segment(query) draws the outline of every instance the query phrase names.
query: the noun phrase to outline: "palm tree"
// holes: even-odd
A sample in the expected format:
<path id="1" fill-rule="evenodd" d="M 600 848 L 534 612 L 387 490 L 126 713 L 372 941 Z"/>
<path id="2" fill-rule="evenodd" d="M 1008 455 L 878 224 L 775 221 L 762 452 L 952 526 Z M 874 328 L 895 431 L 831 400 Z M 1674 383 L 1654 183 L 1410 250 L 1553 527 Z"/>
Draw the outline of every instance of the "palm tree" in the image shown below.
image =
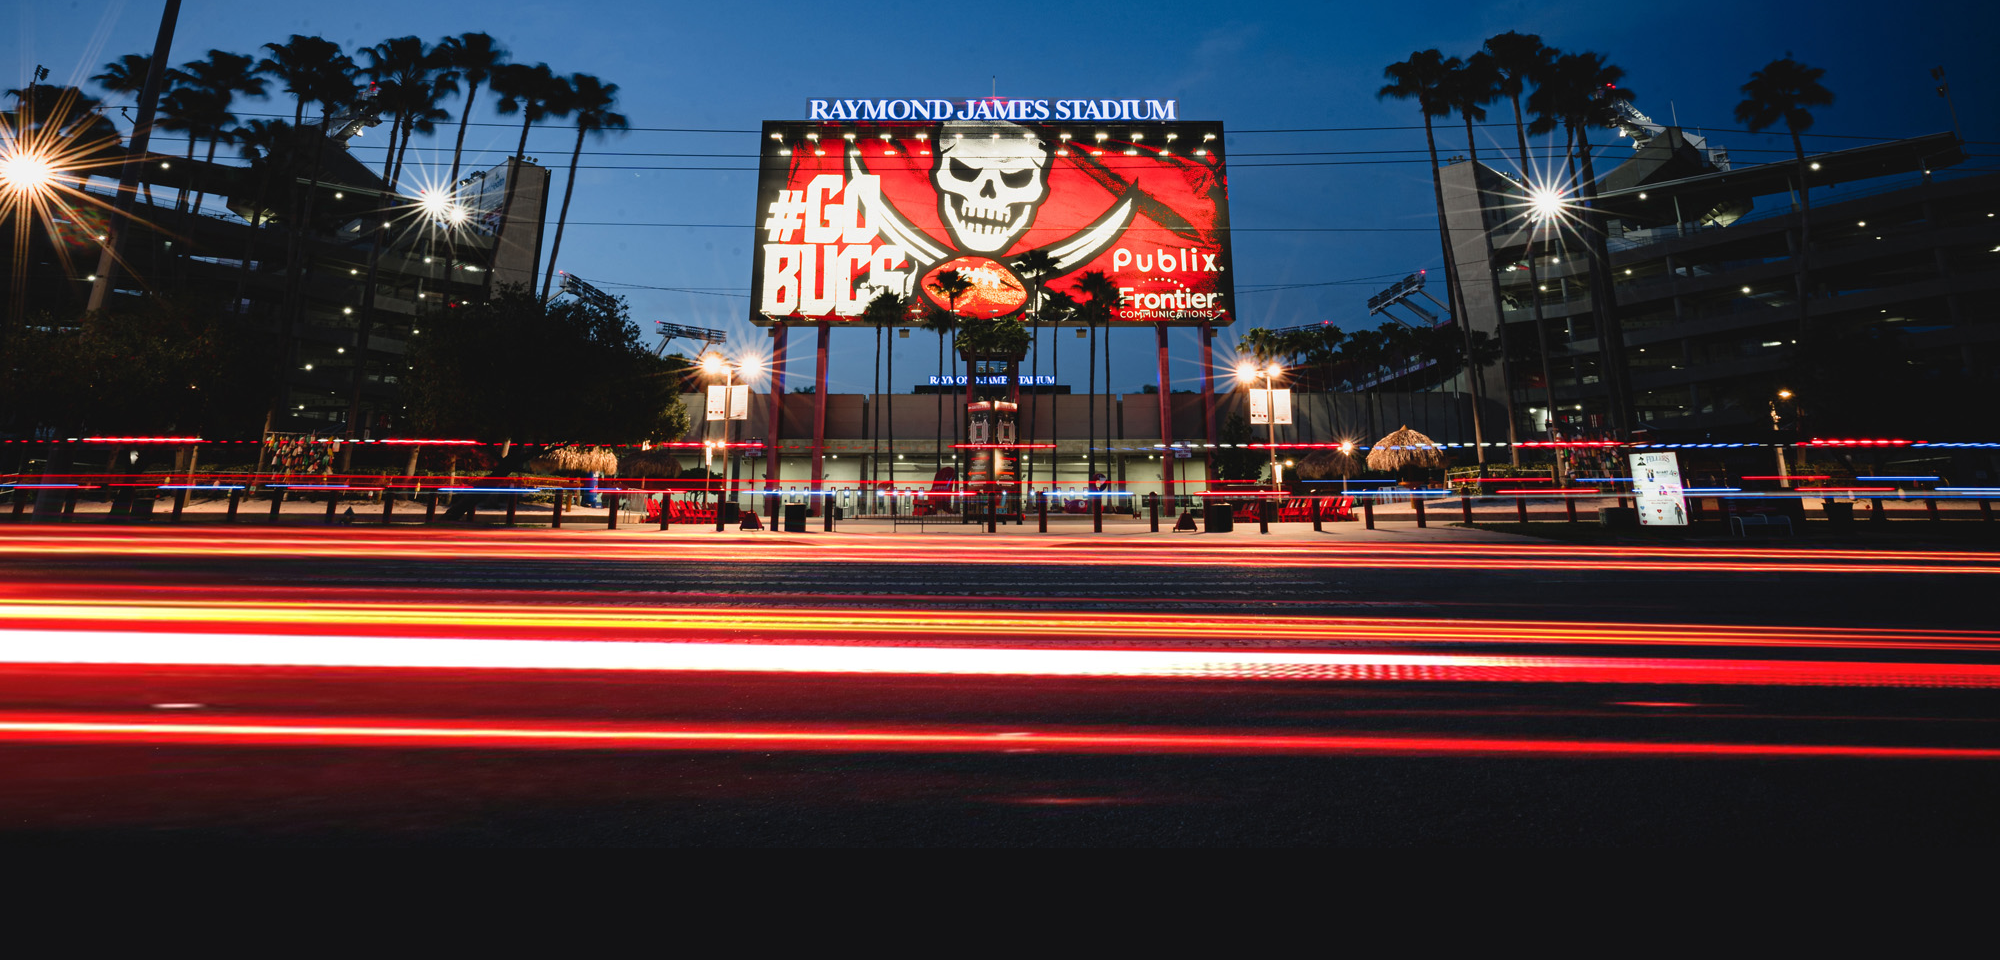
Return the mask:
<path id="1" fill-rule="evenodd" d="M 1800 208 L 1799 245 L 1794 259 L 1796 296 L 1798 301 L 1800 354 L 1804 352 L 1806 343 L 1809 287 L 1809 224 L 1811 212 L 1807 162 L 1803 151 L 1801 135 L 1813 127 L 1814 118 L 1810 108 L 1831 106 L 1835 95 L 1819 82 L 1825 70 L 1797 62 L 1788 55 L 1752 72 L 1750 81 L 1740 88 L 1746 98 L 1735 107 L 1734 117 L 1752 132 L 1759 132 L 1782 123 L 1789 134 L 1794 147 Z"/>
<path id="2" fill-rule="evenodd" d="M 256 75 L 254 58 L 211 48 L 205 60 L 190 61 L 171 73 L 178 86 L 202 92 L 208 109 L 205 124 L 200 132 L 208 138 L 206 161 L 212 166 L 219 143 L 226 138 L 226 127 L 233 126 L 236 118 L 229 111 L 237 94 L 262 97 L 265 92 L 265 80 Z M 190 209 L 198 211 L 205 194 L 199 188 Z"/>
<path id="3" fill-rule="evenodd" d="M 502 115 L 523 114 L 523 124 L 515 158 L 523 160 L 529 131 L 533 124 L 548 118 L 568 116 L 566 104 L 570 95 L 568 84 L 563 78 L 554 75 L 546 63 L 531 64 L 503 64 L 493 72 L 490 85 L 497 98 L 496 111 Z"/>
<path id="4" fill-rule="evenodd" d="M 252 119 L 242 124 L 231 139 L 237 145 L 239 154 L 257 174 L 257 192 L 249 198 L 249 219 L 251 229 L 245 234 L 245 249 L 235 302 L 240 304 L 244 299 L 256 242 L 273 218 L 268 212 L 278 208 L 275 194 L 282 195 L 297 192 L 290 182 L 301 164 L 297 155 L 298 128 L 282 120 Z M 286 189 L 273 191 L 279 177 L 284 177 Z"/>
<path id="5" fill-rule="evenodd" d="M 957 329 L 959 322 L 956 312 L 956 300 L 971 289 L 972 281 L 957 270 L 948 270 L 939 273 L 929 289 L 935 294 L 945 297 L 950 307 L 943 311 L 933 309 L 926 316 L 923 326 L 937 334 L 939 343 L 938 366 L 940 379 L 946 377 L 945 346 L 947 340 Z M 940 382 L 938 394 L 938 409 L 936 429 L 936 461 L 938 470 L 942 468 L 942 435 L 944 384 Z M 953 390 L 954 404 L 957 404 L 957 391 Z M 957 436 L 956 420 L 954 426 L 954 438 Z"/>
<path id="6" fill-rule="evenodd" d="M 1330 323 L 1325 323 L 1300 332 L 1297 353 L 1317 375 L 1314 379 L 1321 390 L 1330 392 L 1333 365 L 1340 359 L 1342 346 L 1347 335 L 1344 330 Z M 1310 405 L 1304 407 L 1307 413 L 1309 431 Z"/>
<path id="7" fill-rule="evenodd" d="M 1528 84 L 1539 84 L 1559 54 L 1555 48 L 1544 45 L 1540 37 L 1511 31 L 1487 39 L 1484 46 L 1499 76 L 1499 93 L 1511 102 L 1516 127 L 1519 162 L 1524 178 L 1533 176 L 1526 138 L 1526 126 L 1522 108 L 1522 98 Z M 1554 440 L 1555 397 L 1535 246 L 1531 243 L 1528 253 L 1528 278 L 1532 302 L 1538 355 L 1544 383 L 1545 402 L 1548 410 L 1548 439 Z"/>
<path id="8" fill-rule="evenodd" d="M 169 71 L 169 81 L 176 84 L 163 92 L 159 102 L 157 128 L 183 135 L 186 140 L 185 158 L 190 167 L 198 144 L 205 134 L 212 130 L 218 131 L 227 124 L 229 117 L 215 94 L 195 87 L 180 85 L 177 71 Z M 176 193 L 175 212 L 184 211 L 188 196 L 188 180 L 184 177 Z"/>
<path id="9" fill-rule="evenodd" d="M 874 327 L 875 341 L 874 385 L 870 403 L 873 411 L 870 430 L 871 440 L 871 489 L 868 502 L 873 503 L 877 493 L 873 481 L 879 478 L 880 444 L 882 421 L 882 401 L 881 386 L 883 371 L 882 345 L 886 328 L 902 322 L 907 317 L 909 301 L 892 291 L 884 290 L 869 301 L 862 314 L 862 320 Z M 893 341 L 890 356 L 891 376 L 891 387 L 893 391 Z M 891 408 L 889 426 L 893 436 L 893 408 Z"/>
<path id="10" fill-rule="evenodd" d="M 257 63 L 256 70 L 284 84 L 285 92 L 295 97 L 294 127 L 303 127 L 305 106 L 309 103 L 320 104 L 324 113 L 331 111 L 334 106 L 348 101 L 353 95 L 354 62 L 337 44 L 320 37 L 293 34 L 284 44 L 268 43 L 262 46 L 269 55 Z"/>
<path id="11" fill-rule="evenodd" d="M 362 51 L 370 62 L 363 72 L 378 86 L 377 101 L 393 118 L 382 176 L 393 192 L 399 182 L 403 156 L 412 133 L 421 128 L 428 132 L 436 121 L 449 116 L 437 106 L 447 96 L 456 91 L 456 77 L 439 51 L 414 35 L 384 41 Z"/>
<path id="12" fill-rule="evenodd" d="M 1028 306 L 1028 316 L 1032 326 L 1031 385 L 1036 387 L 1030 395 L 1030 410 L 1026 443 L 1035 443 L 1038 421 L 1038 401 L 1039 337 L 1043 297 L 1045 290 L 1043 284 L 1057 268 L 1057 263 L 1045 250 L 1030 250 L 1014 260 L 1015 270 L 1028 282 L 1031 299 Z M 1032 488 L 1034 463 L 1032 446 L 1028 449 L 1026 483 Z"/>
<path id="13" fill-rule="evenodd" d="M 461 158 L 469 117 L 481 85 L 488 83 L 509 55 L 492 36 L 482 32 L 469 32 L 441 40 L 435 49 L 457 76 L 467 84 L 454 151 L 449 182 L 455 186 L 459 180 Z"/>
<path id="14" fill-rule="evenodd" d="M 88 78 L 110 93 L 127 94 L 135 98 L 141 94 L 151 65 L 151 56 L 147 54 L 126 54 L 104 66 L 103 72 Z"/>
<path id="15" fill-rule="evenodd" d="M 1495 58 L 1481 50 L 1465 59 L 1458 69 L 1452 72 L 1446 85 L 1448 98 L 1465 123 L 1470 162 L 1476 166 L 1479 162 L 1474 124 L 1486 120 L 1487 113 L 1483 106 L 1501 97 L 1501 77 Z M 1510 460 L 1515 467 L 1519 465 L 1514 399 L 1511 371 L 1503 358 L 1500 367 Z M 1467 369 L 1468 378 L 1477 380 L 1483 391 L 1485 367 Z M 1503 316 L 1495 316 L 1500 341 L 1504 344 L 1507 338 L 1507 325 Z M 1485 281 L 1493 293 L 1496 306 L 1499 302 L 1498 286 L 1489 268 Z M 1468 314 L 1462 324 L 1462 336 L 1469 340 L 1473 333 Z M 1474 352 L 1468 350 L 1468 361 Z"/>
<path id="16" fill-rule="evenodd" d="M 1069 294 L 1044 287 L 1042 294 L 1043 299 L 1037 313 L 1036 323 L 1057 325 L 1051 337 L 1051 380 L 1060 380 L 1060 345 L 1065 328 L 1059 325 L 1074 318 L 1081 306 Z M 1051 465 L 1049 478 L 1052 485 L 1059 479 L 1060 406 L 1056 405 L 1052 410 Z M 1052 393 L 1052 405 L 1056 395 Z"/>
<path id="17" fill-rule="evenodd" d="M 577 133 L 568 174 L 566 188 L 546 270 L 542 297 L 548 297 L 563 237 L 567 214 L 570 207 L 582 147 L 588 135 L 601 135 L 608 131 L 622 131 L 628 128 L 628 118 L 612 110 L 617 105 L 618 85 L 604 83 L 594 76 L 578 73 L 571 76 L 566 83 L 570 94 L 564 105 L 564 115 L 574 115 Z"/>
<path id="18" fill-rule="evenodd" d="M 1529 132 L 1548 132 L 1559 122 L 1573 139 L 1581 171 L 1578 179 L 1583 234 L 1589 259 L 1592 305 L 1599 329 L 1601 372 L 1615 427 L 1623 435 L 1631 430 L 1630 399 L 1624 364 L 1622 329 L 1618 320 L 1603 222 L 1596 210 L 1597 187 L 1588 129 L 1617 126 L 1616 102 L 1633 100 L 1633 92 L 1618 85 L 1625 75 L 1623 69 L 1609 63 L 1598 53 L 1559 55 L 1528 101 L 1528 109 L 1537 116 Z"/>
<path id="19" fill-rule="evenodd" d="M 1078 279 L 1075 289 L 1090 298 L 1079 305 L 1078 310 L 1082 315 L 1089 331 L 1089 347 L 1087 387 L 1087 427 L 1088 431 L 1087 462 L 1088 482 L 1094 486 L 1096 474 L 1095 465 L 1095 415 L 1096 325 L 1101 322 L 1107 325 L 1107 364 L 1109 349 L 1108 333 L 1113 307 L 1119 296 L 1116 283 L 1103 272 L 1094 270 L 1083 273 Z M 1108 403 L 1106 416 L 1107 436 L 1112 431 Z M 1109 374 L 1107 366 L 1107 396 L 1109 392 Z"/>
<path id="20" fill-rule="evenodd" d="M 1378 99 L 1414 100 L 1418 103 L 1426 132 L 1445 270 L 1452 290 L 1450 313 L 1457 322 L 1465 323 L 1460 303 L 1457 264 L 1449 243 L 1441 178 L 1439 171 L 1433 119 L 1448 117 L 1452 114 L 1451 91 L 1452 76 L 1462 65 L 1457 58 L 1447 58 L 1437 49 L 1414 51 L 1408 60 L 1384 67 L 1384 77 L 1390 81 L 1377 91 Z M 1467 385 L 1473 396 L 1475 448 L 1479 462 L 1484 463 L 1485 452 L 1480 412 L 1481 398 L 1476 377 Z"/>

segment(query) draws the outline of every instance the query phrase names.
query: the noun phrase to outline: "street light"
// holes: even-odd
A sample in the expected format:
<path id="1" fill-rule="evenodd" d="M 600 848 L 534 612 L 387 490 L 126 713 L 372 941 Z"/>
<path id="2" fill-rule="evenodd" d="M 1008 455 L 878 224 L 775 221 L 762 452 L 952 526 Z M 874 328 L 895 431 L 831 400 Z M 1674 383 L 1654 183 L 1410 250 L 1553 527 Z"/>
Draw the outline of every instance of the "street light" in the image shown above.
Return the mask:
<path id="1" fill-rule="evenodd" d="M 747 378 L 759 367 L 754 360 L 731 361 L 718 353 L 711 351 L 703 354 L 699 361 L 700 369 L 710 377 L 719 376 L 724 379 L 722 439 L 721 443 L 724 455 L 723 471 L 726 483 L 730 473 L 729 438 L 734 379 L 739 373 Z M 718 525 L 721 525 L 721 490 L 717 489 L 717 507 Z"/>
<path id="2" fill-rule="evenodd" d="M 1267 412 L 1268 444 L 1270 456 L 1270 467 L 1274 490 L 1279 489 L 1279 468 L 1276 455 L 1275 434 L 1276 405 L 1273 382 L 1284 374 L 1283 367 L 1275 361 L 1261 369 L 1247 360 L 1239 363 L 1235 371 L 1239 382 L 1252 383 L 1259 378 L 1263 379 L 1267 396 Z"/>
<path id="3" fill-rule="evenodd" d="M 1781 416 L 1776 404 L 1781 401 L 1789 402 L 1794 396 L 1793 392 L 1787 389 L 1780 389 L 1776 394 L 1776 399 L 1770 401 L 1770 411 L 1774 434 L 1782 435 Z M 1773 444 L 1776 458 L 1781 487 L 1790 488 L 1792 484 L 1781 438 Z"/>

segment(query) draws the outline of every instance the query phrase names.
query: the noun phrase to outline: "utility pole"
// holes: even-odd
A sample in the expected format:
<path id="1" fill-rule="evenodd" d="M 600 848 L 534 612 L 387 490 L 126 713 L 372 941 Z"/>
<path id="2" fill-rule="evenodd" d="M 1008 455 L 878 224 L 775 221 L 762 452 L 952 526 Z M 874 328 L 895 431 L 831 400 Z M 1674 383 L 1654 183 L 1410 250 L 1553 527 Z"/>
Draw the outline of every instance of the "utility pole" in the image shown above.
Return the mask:
<path id="1" fill-rule="evenodd" d="M 169 58 L 181 0 L 166 0 L 149 69 L 140 96 L 139 107 L 114 203 L 114 211 L 107 228 L 109 236 L 103 247 L 87 307 L 91 311 L 102 309 L 112 286 L 138 184 L 139 171 L 147 151 L 167 62 Z"/>

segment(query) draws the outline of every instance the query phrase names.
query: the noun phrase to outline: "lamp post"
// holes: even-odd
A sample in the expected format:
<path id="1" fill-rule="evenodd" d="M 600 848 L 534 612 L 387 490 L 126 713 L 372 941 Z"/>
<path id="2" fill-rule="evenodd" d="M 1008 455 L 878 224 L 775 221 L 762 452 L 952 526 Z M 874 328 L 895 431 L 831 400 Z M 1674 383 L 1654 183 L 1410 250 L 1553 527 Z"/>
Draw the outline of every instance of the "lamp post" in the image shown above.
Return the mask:
<path id="1" fill-rule="evenodd" d="M 1269 454 L 1269 464 L 1274 490 L 1279 489 L 1279 471 L 1275 442 L 1276 411 L 1274 381 L 1284 373 L 1282 366 L 1275 362 L 1261 368 L 1246 361 L 1238 366 L 1236 372 L 1239 380 L 1250 384 L 1259 378 L 1263 380 L 1267 396 L 1267 431 Z"/>
<path id="2" fill-rule="evenodd" d="M 1774 448 L 1781 487 L 1789 489 L 1792 485 L 1782 440 L 1782 418 L 1777 406 L 1780 401 L 1790 401 L 1794 396 L 1792 392 L 1786 389 L 1780 389 L 1775 398 L 1769 403 L 1774 432 Z"/>
<path id="3" fill-rule="evenodd" d="M 733 395 L 734 377 L 740 374 L 748 380 L 756 365 L 749 360 L 731 361 L 711 350 L 701 356 L 700 365 L 701 370 L 710 376 L 721 376 L 724 381 L 724 389 L 721 418 L 723 422 L 721 443 L 724 455 L 723 470 L 725 487 L 731 476 L 731 463 L 729 446 L 730 422 L 734 417 Z M 716 506 L 719 525 L 722 517 L 721 505 L 722 501 L 721 490 L 718 489 Z"/>
<path id="4" fill-rule="evenodd" d="M 734 366 L 718 353 L 708 352 L 701 357 L 701 369 L 710 376 L 721 376 L 724 380 L 722 410 L 723 484 L 717 488 L 715 504 L 718 529 L 723 525 L 723 488 L 728 485 L 731 463 L 728 442 L 730 427 L 730 403 L 733 386 Z"/>

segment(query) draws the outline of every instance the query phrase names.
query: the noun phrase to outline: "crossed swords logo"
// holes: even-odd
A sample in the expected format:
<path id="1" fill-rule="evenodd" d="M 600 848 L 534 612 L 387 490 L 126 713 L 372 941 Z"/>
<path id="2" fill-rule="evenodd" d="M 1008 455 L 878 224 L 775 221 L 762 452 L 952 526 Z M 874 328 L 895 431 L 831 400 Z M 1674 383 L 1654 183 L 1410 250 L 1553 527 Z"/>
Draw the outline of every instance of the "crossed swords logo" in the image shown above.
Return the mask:
<path id="1" fill-rule="evenodd" d="M 938 192 L 940 217 L 956 246 L 941 246 L 886 201 L 871 204 L 869 215 L 885 238 L 901 247 L 918 266 L 909 275 L 912 285 L 936 267 L 960 257 L 991 256 L 1019 280 L 1021 255 L 998 257 L 1028 228 L 1048 194 L 1047 172 L 1053 150 L 1029 128 L 1014 124 L 944 123 L 936 140 L 931 178 Z M 1137 205 L 1130 185 L 1104 215 L 1068 238 L 1040 248 L 1056 264 L 1049 276 L 1066 275 L 1094 260 L 1116 243 L 1135 215 Z M 869 174 L 860 156 L 848 156 L 849 178 Z M 907 297 L 909 289 L 893 291 Z"/>

